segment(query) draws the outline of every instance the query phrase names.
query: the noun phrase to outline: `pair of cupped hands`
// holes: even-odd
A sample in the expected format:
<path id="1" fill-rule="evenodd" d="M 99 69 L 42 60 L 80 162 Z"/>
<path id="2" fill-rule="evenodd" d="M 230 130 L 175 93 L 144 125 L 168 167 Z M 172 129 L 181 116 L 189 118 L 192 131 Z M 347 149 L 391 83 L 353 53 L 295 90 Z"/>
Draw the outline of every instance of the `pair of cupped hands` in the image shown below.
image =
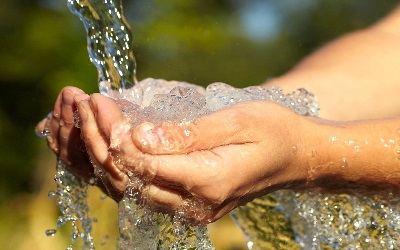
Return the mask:
<path id="1" fill-rule="evenodd" d="M 140 190 L 140 195 L 148 206 L 155 210 L 171 214 L 184 207 L 188 208 L 185 215 L 197 223 L 207 223 L 217 220 L 233 209 L 269 192 L 284 188 L 291 189 L 303 188 L 307 179 L 307 169 L 302 161 L 303 147 L 301 143 L 301 137 L 307 127 L 305 118 L 284 107 L 274 103 L 265 101 L 253 101 L 240 103 L 189 122 L 183 123 L 166 122 L 156 125 L 146 121 L 133 129 L 123 114 L 116 101 L 100 94 L 89 95 L 74 87 L 66 87 L 60 92 L 51 115 L 40 122 L 36 128 L 39 132 L 45 129 L 50 129 L 51 133 L 47 138 L 48 146 L 76 177 L 88 182 L 96 175 L 95 169 L 101 169 L 102 173 L 97 184 L 104 192 L 117 201 L 121 199 L 132 175 L 145 181 L 145 185 Z M 78 119 L 79 127 L 75 126 Z"/>

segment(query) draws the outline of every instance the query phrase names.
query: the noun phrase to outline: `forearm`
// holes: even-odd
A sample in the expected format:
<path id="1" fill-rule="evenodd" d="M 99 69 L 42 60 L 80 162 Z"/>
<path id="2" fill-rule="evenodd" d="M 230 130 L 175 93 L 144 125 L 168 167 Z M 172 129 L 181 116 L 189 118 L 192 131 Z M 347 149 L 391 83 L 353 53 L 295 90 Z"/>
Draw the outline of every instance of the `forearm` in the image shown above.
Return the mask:
<path id="1" fill-rule="evenodd" d="M 315 94 L 319 101 L 321 109 L 320 117 L 335 120 L 350 120 L 386 117 L 400 115 L 400 100 L 398 96 L 400 92 L 400 72 L 397 67 L 400 63 L 400 7 L 390 15 L 375 25 L 367 29 L 347 35 L 323 47 L 300 62 L 297 66 L 287 73 L 265 84 L 282 87 L 286 92 L 299 88 L 305 88 Z"/>
<path id="2" fill-rule="evenodd" d="M 324 124 L 319 120 L 311 121 L 309 129 L 310 138 L 307 139 L 307 145 L 305 155 L 305 160 L 308 171 L 308 176 L 307 180 L 308 186 L 328 191 L 328 192 L 357 191 L 361 189 L 369 191 L 380 191 L 385 190 L 393 192 L 400 190 L 400 119 L 395 119 L 375 120 L 352 123 L 336 123 L 328 122 Z"/>

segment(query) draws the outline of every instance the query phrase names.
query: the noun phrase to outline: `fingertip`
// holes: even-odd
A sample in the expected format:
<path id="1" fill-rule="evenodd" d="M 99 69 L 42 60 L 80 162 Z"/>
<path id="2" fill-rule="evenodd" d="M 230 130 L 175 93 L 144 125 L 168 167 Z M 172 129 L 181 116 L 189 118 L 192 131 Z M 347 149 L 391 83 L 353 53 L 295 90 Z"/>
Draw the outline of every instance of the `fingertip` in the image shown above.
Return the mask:
<path id="1" fill-rule="evenodd" d="M 99 129 L 105 137 L 110 139 L 110 147 L 117 147 L 126 133 L 131 129 L 131 125 L 127 121 L 124 116 L 120 108 L 117 104 L 114 99 L 105 96 L 101 94 L 96 93 L 91 95 L 89 101 L 90 108 L 93 113 Z"/>
<path id="2" fill-rule="evenodd" d="M 48 118 L 45 118 L 43 119 L 36 125 L 35 130 L 37 133 L 41 133 L 39 132 L 41 131 L 45 128 L 45 124 L 48 122 Z"/>
<path id="3" fill-rule="evenodd" d="M 78 102 L 77 103 L 77 110 L 79 117 L 79 122 L 81 123 L 85 123 L 88 119 L 89 113 L 88 114 L 89 105 L 87 101 L 86 100 L 82 100 Z M 83 124 L 79 124 L 81 125 Z"/>
<path id="4" fill-rule="evenodd" d="M 90 98 L 89 102 L 91 107 L 93 111 L 97 113 L 98 111 L 98 99 L 102 97 L 100 97 L 97 95 L 104 96 L 101 94 L 92 94 L 90 97 Z"/>
<path id="5" fill-rule="evenodd" d="M 74 102 L 74 96 L 76 95 L 72 90 L 68 89 L 64 89 L 62 92 L 62 98 L 61 98 L 63 105 L 70 106 L 72 106 Z"/>
<path id="6" fill-rule="evenodd" d="M 145 201 L 147 206 L 151 207 L 151 209 L 165 213 L 173 215 L 178 208 L 183 206 L 184 201 L 179 191 L 168 187 L 159 185 L 152 183 L 144 188 L 142 191 L 142 197 Z"/>
<path id="7" fill-rule="evenodd" d="M 86 93 L 82 90 L 76 87 L 72 86 L 67 86 L 63 88 L 62 91 L 69 91 L 75 94 L 82 94 Z"/>
<path id="8" fill-rule="evenodd" d="M 158 136 L 155 132 L 154 130 L 155 126 L 153 123 L 148 122 L 144 122 L 136 127 L 133 132 L 132 135 L 132 139 L 136 147 L 140 149 L 142 152 L 151 153 L 156 153 L 157 144 L 158 145 L 160 145 L 160 140 Z"/>
<path id="9" fill-rule="evenodd" d="M 77 94 L 73 97 L 75 104 L 77 104 L 82 101 L 85 100 L 89 100 L 90 96 L 88 94 L 82 93 L 81 94 Z"/>
<path id="10" fill-rule="evenodd" d="M 168 122 L 164 122 L 163 124 L 155 126 L 153 123 L 145 122 L 136 127 L 132 135 L 132 139 L 137 147 L 141 149 L 143 152 L 151 154 L 174 154 L 187 153 L 191 152 L 195 150 L 194 146 L 197 138 L 193 125 L 189 123 L 185 124 L 176 124 Z"/>
<path id="11" fill-rule="evenodd" d="M 103 94 L 96 93 L 91 95 L 90 94 L 89 102 L 91 107 L 94 112 L 98 112 L 99 110 L 104 111 L 107 113 L 114 113 L 112 114 L 121 113 L 118 111 L 120 111 L 119 107 L 116 104 L 114 100 L 110 98 L 103 95 Z"/>

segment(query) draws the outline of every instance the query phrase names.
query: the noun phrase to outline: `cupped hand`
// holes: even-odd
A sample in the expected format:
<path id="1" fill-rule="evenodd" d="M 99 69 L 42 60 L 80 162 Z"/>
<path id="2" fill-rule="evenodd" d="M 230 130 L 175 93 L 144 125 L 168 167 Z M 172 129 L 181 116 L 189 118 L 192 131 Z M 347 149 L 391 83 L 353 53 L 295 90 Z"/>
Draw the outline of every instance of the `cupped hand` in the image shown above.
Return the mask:
<path id="1" fill-rule="evenodd" d="M 60 92 L 55 102 L 54 107 L 52 112 L 36 126 L 36 132 L 43 135 L 46 131 L 50 133 L 48 136 L 42 136 L 47 139 L 47 143 L 50 149 L 56 154 L 57 158 L 70 168 L 69 170 L 87 182 L 93 175 L 93 171 L 87 154 L 85 149 L 85 145 L 80 136 L 80 130 L 75 126 L 74 111 L 76 111 L 74 97 L 78 95 L 89 97 L 82 90 L 75 87 L 65 87 Z"/>
<path id="2" fill-rule="evenodd" d="M 76 102 L 85 99 L 89 99 L 89 95 L 85 94 L 83 90 L 75 87 L 65 87 L 60 92 L 55 102 L 53 110 L 47 117 L 37 124 L 36 129 L 36 133 L 42 137 L 46 138 L 48 146 L 55 154 L 58 160 L 62 162 L 67 168 L 67 170 L 86 183 L 95 184 L 100 187 L 103 191 L 109 193 L 109 190 L 113 190 L 112 186 L 108 183 L 96 182 L 93 165 L 86 149 L 85 143 L 81 138 L 81 130 L 77 127 L 74 113 L 76 112 Z M 117 192 L 112 192 L 114 198 L 120 197 Z"/>
<path id="3" fill-rule="evenodd" d="M 115 101 L 99 94 L 94 94 L 87 100 L 80 100 L 77 105 L 79 113 L 83 138 L 93 160 L 102 170 L 102 178 L 107 180 L 120 192 L 124 191 L 132 175 L 145 180 L 145 186 L 141 189 L 142 197 L 148 205 L 158 210 L 169 213 L 176 211 L 183 211 L 187 217 L 201 223 L 215 221 L 236 207 L 246 203 L 259 196 L 278 189 L 287 188 L 301 188 L 307 178 L 307 170 L 301 156 L 303 148 L 299 138 L 303 131 L 304 118 L 281 106 L 270 102 L 256 101 L 240 103 L 187 123 L 172 123 L 166 122 L 159 124 L 144 123 L 133 129 L 122 113 Z"/>

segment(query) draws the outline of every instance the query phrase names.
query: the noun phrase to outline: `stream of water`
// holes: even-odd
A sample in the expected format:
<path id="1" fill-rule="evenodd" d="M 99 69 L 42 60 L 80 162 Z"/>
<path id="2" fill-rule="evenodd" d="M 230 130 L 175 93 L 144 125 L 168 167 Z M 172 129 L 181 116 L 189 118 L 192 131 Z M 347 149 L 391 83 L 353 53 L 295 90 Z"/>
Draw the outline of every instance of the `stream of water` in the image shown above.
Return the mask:
<path id="1" fill-rule="evenodd" d="M 68 0 L 69 8 L 82 20 L 87 31 L 89 56 L 99 72 L 99 90 L 103 94 L 116 99 L 123 99 L 130 102 L 121 102 L 127 118 L 132 120 L 133 127 L 144 121 L 156 122 L 185 120 L 189 121 L 239 102 L 253 100 L 266 100 L 276 102 L 289 108 L 302 115 L 318 116 L 318 105 L 313 95 L 302 89 L 284 95 L 279 88 L 253 87 L 238 89 L 222 83 L 215 83 L 205 89 L 187 83 L 150 79 L 138 82 L 135 77 L 136 65 L 131 46 L 132 35 L 123 15 L 121 2 L 116 0 Z M 254 201 L 233 211 L 232 216 L 247 235 L 249 249 L 344 249 L 397 249 L 400 244 L 400 209 L 396 198 L 388 195 L 384 198 L 376 196 L 325 195 L 310 193 L 296 193 L 288 191 L 279 191 Z M 174 217 L 152 212 L 143 205 L 134 191 L 146 184 L 132 174 L 130 183 L 124 198 L 119 204 L 119 215 L 121 238 L 116 248 L 123 249 L 214 249 L 207 235 L 206 227 L 188 225 L 178 211 Z M 87 186 L 75 180 L 60 163 L 57 168 L 56 180 L 58 187 L 55 193 L 50 193 L 49 196 L 58 196 L 57 202 L 62 213 L 57 224 L 57 228 L 69 221 L 73 223 L 72 244 L 80 237 L 84 240 L 84 249 L 94 249 L 94 243 L 90 235 L 91 227 L 87 204 L 85 202 Z M 51 237 L 58 229 L 52 229 L 45 232 Z M 75 226 L 80 220 L 82 229 Z M 135 119 L 130 111 L 135 112 Z"/>

